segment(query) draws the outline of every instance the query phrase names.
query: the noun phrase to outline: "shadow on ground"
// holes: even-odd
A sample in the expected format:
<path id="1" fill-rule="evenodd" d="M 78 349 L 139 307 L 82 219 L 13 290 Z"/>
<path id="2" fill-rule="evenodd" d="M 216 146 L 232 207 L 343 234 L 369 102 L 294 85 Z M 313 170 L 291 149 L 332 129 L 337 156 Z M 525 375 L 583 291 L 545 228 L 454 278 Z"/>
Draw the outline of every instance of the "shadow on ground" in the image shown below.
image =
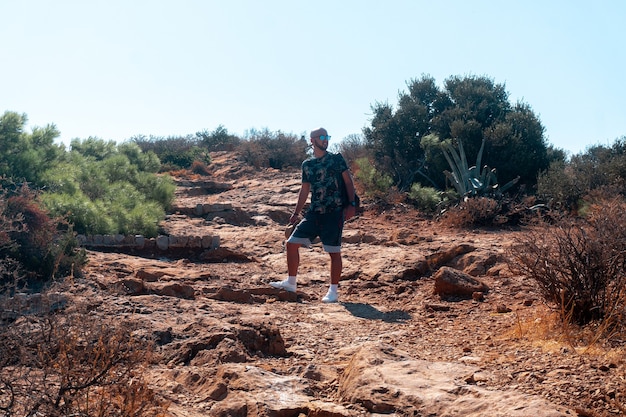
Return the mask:
<path id="1" fill-rule="evenodd" d="M 399 310 L 395 310 L 387 312 L 383 312 L 368 304 L 362 303 L 341 303 L 353 316 L 373 320 L 379 320 L 387 322 L 402 322 L 411 319 L 411 315 L 405 311 Z"/>

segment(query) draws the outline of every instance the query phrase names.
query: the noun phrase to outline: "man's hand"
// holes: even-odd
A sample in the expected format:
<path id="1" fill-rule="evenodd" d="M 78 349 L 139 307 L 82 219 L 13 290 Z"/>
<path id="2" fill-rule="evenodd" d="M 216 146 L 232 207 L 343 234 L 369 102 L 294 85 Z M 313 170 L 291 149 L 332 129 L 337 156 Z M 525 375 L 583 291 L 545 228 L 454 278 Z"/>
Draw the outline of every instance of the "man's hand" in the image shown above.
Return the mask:
<path id="1" fill-rule="evenodd" d="M 293 225 L 293 224 L 297 223 L 298 219 L 299 219 L 299 215 L 295 213 L 290 217 L 289 222 L 289 223 Z"/>

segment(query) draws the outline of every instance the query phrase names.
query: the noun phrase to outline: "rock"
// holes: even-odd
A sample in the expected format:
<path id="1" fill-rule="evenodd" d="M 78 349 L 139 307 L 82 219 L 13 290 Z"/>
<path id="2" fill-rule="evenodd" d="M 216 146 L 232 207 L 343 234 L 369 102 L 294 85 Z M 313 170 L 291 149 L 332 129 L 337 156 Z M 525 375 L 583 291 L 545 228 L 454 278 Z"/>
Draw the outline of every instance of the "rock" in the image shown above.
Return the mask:
<path id="1" fill-rule="evenodd" d="M 159 235 L 156 240 L 156 244 L 157 248 L 163 251 L 167 250 L 169 247 L 169 236 Z"/>
<path id="2" fill-rule="evenodd" d="M 472 293 L 472 299 L 475 301 L 479 302 L 483 302 L 484 300 L 484 293 L 480 291 L 477 291 Z"/>
<path id="3" fill-rule="evenodd" d="M 460 244 L 446 249 L 440 250 L 426 257 L 426 259 L 431 270 L 435 270 L 451 261 L 458 256 L 466 254 L 476 250 L 475 246 L 468 244 Z"/>
<path id="4" fill-rule="evenodd" d="M 193 287 L 189 285 L 177 283 L 167 283 L 165 284 L 160 284 L 152 285 L 148 288 L 149 292 L 162 296 L 166 296 L 184 299 L 189 299 L 191 300 L 195 298 L 195 291 Z"/>
<path id="5" fill-rule="evenodd" d="M 165 275 L 165 272 L 160 268 L 144 268 L 136 270 L 135 274 L 137 278 L 147 282 L 155 282 Z"/>
<path id="6" fill-rule="evenodd" d="M 226 287 L 221 287 L 211 298 L 218 300 L 225 301 L 250 304 L 254 302 L 252 294 L 248 291 L 244 290 L 236 290 Z"/>
<path id="7" fill-rule="evenodd" d="M 434 289 L 434 293 L 438 295 L 442 298 L 456 297 L 461 298 L 471 298 L 473 293 L 478 292 L 484 293 L 489 289 L 487 285 L 470 275 L 458 270 L 449 267 L 443 266 L 434 275 L 435 280 Z"/>
<path id="8" fill-rule="evenodd" d="M 134 296 L 145 294 L 147 290 L 142 280 L 133 278 L 129 278 L 118 281 L 115 285 L 119 292 L 123 294 Z"/>
<path id="9" fill-rule="evenodd" d="M 388 345 L 373 343 L 365 343 L 354 355 L 346 367 L 340 379 L 338 391 L 342 401 L 361 404 L 370 412 L 400 415 L 425 415 L 479 417 L 485 416 L 496 417 L 564 417 L 572 414 L 571 410 L 551 404 L 542 398 L 510 391 L 502 391 L 487 389 L 471 384 L 488 380 L 487 376 L 480 373 L 478 368 L 466 365 L 444 362 L 432 362 L 413 359 L 406 353 L 398 351 Z"/>
<path id="10" fill-rule="evenodd" d="M 509 308 L 504 304 L 498 304 L 496 308 L 496 312 L 500 314 L 508 313 L 512 311 L 513 310 Z"/>

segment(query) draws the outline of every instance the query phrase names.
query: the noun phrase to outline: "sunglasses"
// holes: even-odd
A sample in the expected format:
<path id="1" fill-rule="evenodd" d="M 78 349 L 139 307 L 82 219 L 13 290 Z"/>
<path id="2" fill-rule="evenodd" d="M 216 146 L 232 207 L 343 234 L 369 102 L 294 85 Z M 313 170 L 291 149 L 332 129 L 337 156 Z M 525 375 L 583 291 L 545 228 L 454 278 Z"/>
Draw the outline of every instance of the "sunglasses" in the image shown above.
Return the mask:
<path id="1" fill-rule="evenodd" d="M 323 141 L 327 141 L 330 140 L 331 136 L 329 135 L 323 135 L 319 136 L 319 139 Z"/>

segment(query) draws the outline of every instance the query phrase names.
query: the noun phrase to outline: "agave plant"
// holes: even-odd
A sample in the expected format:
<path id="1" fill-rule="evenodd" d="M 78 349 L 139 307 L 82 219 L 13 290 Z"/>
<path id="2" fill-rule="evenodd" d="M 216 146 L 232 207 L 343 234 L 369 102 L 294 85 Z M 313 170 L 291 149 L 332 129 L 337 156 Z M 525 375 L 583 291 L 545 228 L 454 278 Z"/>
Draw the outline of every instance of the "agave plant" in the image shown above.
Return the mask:
<path id="1" fill-rule="evenodd" d="M 444 174 L 450 181 L 459 195 L 463 197 L 490 194 L 501 194 L 511 187 L 519 181 L 519 176 L 502 186 L 497 183 L 496 168 L 491 169 L 486 165 L 479 169 L 485 144 L 485 139 L 483 138 L 481 146 L 477 155 L 476 164 L 470 167 L 468 165 L 467 159 L 461 139 L 457 139 L 458 147 L 458 152 L 450 141 L 446 141 L 442 142 L 442 150 L 452 172 L 445 170 Z"/>

